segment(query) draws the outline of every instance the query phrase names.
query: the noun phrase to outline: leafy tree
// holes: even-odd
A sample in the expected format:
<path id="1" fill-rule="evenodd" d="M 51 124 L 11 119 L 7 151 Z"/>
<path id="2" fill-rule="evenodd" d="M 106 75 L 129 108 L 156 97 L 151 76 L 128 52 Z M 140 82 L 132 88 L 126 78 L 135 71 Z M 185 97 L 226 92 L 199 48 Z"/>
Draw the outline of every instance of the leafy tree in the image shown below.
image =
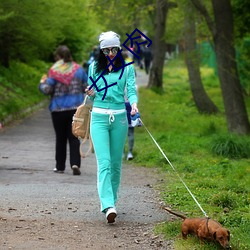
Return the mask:
<path id="1" fill-rule="evenodd" d="M 237 52 L 238 52 L 237 56 L 238 66 L 240 76 L 241 84 L 244 88 L 245 94 L 250 95 L 250 81 L 249 83 L 250 75 L 250 20 L 250 13 L 247 11 L 250 7 L 250 1 L 246 0 L 233 0 L 232 3 L 233 12 L 234 18 L 234 27 L 236 39 Z"/>
<path id="2" fill-rule="evenodd" d="M 250 1 L 248 0 L 232 0 L 232 7 L 234 19 L 235 29 L 235 34 L 236 38 L 243 38 L 249 36 L 250 36 L 250 14 L 248 10 L 250 9 Z"/>
<path id="3" fill-rule="evenodd" d="M 4 66 L 8 67 L 10 59 L 18 59 L 23 61 L 27 61 L 35 55 L 37 55 L 37 50 L 43 51 L 45 46 L 49 48 L 52 44 L 54 39 L 55 34 L 51 35 L 46 28 L 50 25 L 46 25 L 47 19 L 44 18 L 45 13 L 49 15 L 46 10 L 46 9 L 50 10 L 50 8 L 44 8 L 44 4 L 38 0 L 36 4 L 37 7 L 34 11 L 34 2 L 29 0 L 25 1 L 26 2 L 11 0 L 4 0 L 0 3 L 3 13 L 13 13 L 3 21 L 0 22 L 0 50 L 4 55 L 1 61 Z M 56 34 L 56 28 L 55 31 Z"/>
<path id="4" fill-rule="evenodd" d="M 26 62 L 36 59 L 48 60 L 51 54 L 58 45 L 64 43 L 72 50 L 73 56 L 80 60 L 84 54 L 84 50 L 90 50 L 91 44 L 95 36 L 95 20 L 92 16 L 92 11 L 87 9 L 89 1 L 82 0 L 70 2 L 62 0 L 53 1 L 43 0 L 32 1 L 32 0 L 19 1 L 15 0 L 2 0 L 0 3 L 0 9 L 3 15 L 0 21 L 0 64 L 8 67 L 10 60 L 17 59 Z"/>
<path id="5" fill-rule="evenodd" d="M 166 28 L 164 36 L 164 39 L 167 44 L 179 44 L 181 40 L 182 41 L 184 33 L 184 24 L 185 18 L 184 13 L 185 11 L 183 10 L 184 8 L 186 0 L 178 0 L 177 2 L 176 0 L 177 7 L 175 8 L 171 8 L 171 9 L 168 13 L 166 23 Z"/>
<path id="6" fill-rule="evenodd" d="M 172 8 L 177 7 L 176 3 L 165 0 L 157 0 L 156 3 L 155 29 L 155 30 L 153 42 L 153 60 L 152 67 L 150 71 L 150 73 L 148 87 L 156 87 L 160 89 L 162 89 L 163 83 L 162 79 L 163 73 L 163 68 L 165 59 L 166 47 L 166 43 L 164 39 L 165 29 L 166 31 L 166 25 L 167 15 L 170 8 Z"/>
<path id="7" fill-rule="evenodd" d="M 186 62 L 189 75 L 189 79 L 191 90 L 195 104 L 200 113 L 215 113 L 219 111 L 207 94 L 203 86 L 200 74 L 200 57 L 196 42 L 197 39 L 205 39 L 203 34 L 207 34 L 207 29 L 201 28 L 201 23 L 197 14 L 192 6 L 189 1 L 183 0 L 179 0 L 177 8 L 173 8 L 168 12 L 167 21 L 166 19 L 167 26 L 164 37 L 165 42 L 169 44 L 180 44 L 181 47 L 181 51 L 185 52 L 185 62 Z M 196 28 L 198 25 L 198 32 L 196 32 Z M 197 33 L 199 37 L 197 38 Z"/>
<path id="8" fill-rule="evenodd" d="M 198 109 L 200 113 L 207 113 L 209 114 L 218 112 L 218 108 L 216 106 L 211 100 L 207 94 L 202 83 L 200 72 L 200 58 L 199 53 L 197 49 L 196 38 L 196 27 L 195 20 L 196 22 L 194 7 L 188 2 L 185 6 L 185 21 L 184 36 L 185 44 L 184 48 L 186 57 L 186 62 L 188 71 L 189 79 L 191 90 L 195 104 Z"/>
<path id="9" fill-rule="evenodd" d="M 103 0 L 94 0 L 91 5 L 93 9 L 96 13 L 99 25 L 102 29 L 100 33 L 104 31 L 112 30 L 120 35 L 122 44 L 127 38 L 126 33 L 131 34 L 137 27 L 141 32 L 145 32 L 149 35 L 152 35 L 152 28 L 144 24 L 146 23 L 152 25 L 152 15 L 154 15 L 154 0 L 143 0 L 139 1 L 129 0 L 124 1 L 122 0 L 109 0 L 111 1 Z"/>
<path id="10" fill-rule="evenodd" d="M 222 91 L 224 105 L 228 128 L 229 131 L 239 134 L 250 134 L 250 125 L 244 100 L 243 92 L 240 83 L 236 61 L 236 58 L 233 27 L 233 15 L 230 0 L 211 0 L 212 4 L 214 16 L 212 17 L 203 3 L 199 0 L 190 0 L 193 4 L 204 17 L 212 35 L 214 44 L 218 68 L 218 73 Z"/>

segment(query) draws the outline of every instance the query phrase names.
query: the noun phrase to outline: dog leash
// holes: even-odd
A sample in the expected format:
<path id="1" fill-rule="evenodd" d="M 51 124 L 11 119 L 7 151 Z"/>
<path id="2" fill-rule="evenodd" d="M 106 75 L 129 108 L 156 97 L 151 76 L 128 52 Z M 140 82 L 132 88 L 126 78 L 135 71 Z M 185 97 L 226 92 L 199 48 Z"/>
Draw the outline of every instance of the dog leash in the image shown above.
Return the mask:
<path id="1" fill-rule="evenodd" d="M 180 176 L 175 168 L 163 151 L 159 145 L 150 132 L 145 125 L 141 119 L 140 117 L 139 119 L 143 125 L 153 141 L 160 151 L 169 164 L 176 173 L 179 178 L 191 196 L 198 206 L 205 216 L 205 217 L 209 218 L 209 217 L 203 209 L 197 200 L 188 187 Z"/>

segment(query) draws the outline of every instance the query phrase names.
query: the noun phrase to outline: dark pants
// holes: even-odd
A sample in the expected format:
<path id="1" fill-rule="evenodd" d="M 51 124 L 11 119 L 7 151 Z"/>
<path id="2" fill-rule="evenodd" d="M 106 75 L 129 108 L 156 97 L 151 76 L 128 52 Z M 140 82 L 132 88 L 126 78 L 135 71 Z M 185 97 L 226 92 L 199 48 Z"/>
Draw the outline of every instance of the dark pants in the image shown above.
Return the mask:
<path id="1" fill-rule="evenodd" d="M 150 60 L 146 60 L 146 58 L 144 61 L 145 71 L 147 75 L 149 72 L 151 61 Z"/>
<path id="2" fill-rule="evenodd" d="M 76 165 L 80 168 L 81 160 L 79 149 L 80 143 L 78 139 L 72 133 L 72 118 L 76 110 L 71 110 L 69 111 L 52 112 L 52 120 L 56 136 L 56 151 L 55 155 L 56 163 L 56 168 L 63 171 L 66 167 L 65 162 L 66 164 L 67 148 L 67 141 L 69 141 L 70 159 L 70 166 Z"/>
<path id="3" fill-rule="evenodd" d="M 131 153 L 133 152 L 134 142 L 134 127 L 129 127 L 128 130 L 128 152 L 132 152 Z"/>

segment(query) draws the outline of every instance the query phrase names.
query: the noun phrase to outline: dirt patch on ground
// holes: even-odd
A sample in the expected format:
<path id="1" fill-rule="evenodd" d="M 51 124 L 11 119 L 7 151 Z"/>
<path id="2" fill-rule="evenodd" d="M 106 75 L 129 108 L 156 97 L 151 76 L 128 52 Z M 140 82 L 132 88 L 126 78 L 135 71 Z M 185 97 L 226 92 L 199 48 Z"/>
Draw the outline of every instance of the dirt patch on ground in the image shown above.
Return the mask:
<path id="1" fill-rule="evenodd" d="M 1 249 L 51 249 L 55 250 L 68 249 L 145 249 L 171 249 L 171 242 L 163 241 L 160 237 L 153 235 L 153 225 L 148 224 L 120 222 L 112 225 L 108 225 L 103 222 L 73 222 L 61 220 L 59 221 L 43 219 L 41 220 L 27 220 L 9 217 L 10 218 L 1 218 L 0 223 L 1 229 Z"/>

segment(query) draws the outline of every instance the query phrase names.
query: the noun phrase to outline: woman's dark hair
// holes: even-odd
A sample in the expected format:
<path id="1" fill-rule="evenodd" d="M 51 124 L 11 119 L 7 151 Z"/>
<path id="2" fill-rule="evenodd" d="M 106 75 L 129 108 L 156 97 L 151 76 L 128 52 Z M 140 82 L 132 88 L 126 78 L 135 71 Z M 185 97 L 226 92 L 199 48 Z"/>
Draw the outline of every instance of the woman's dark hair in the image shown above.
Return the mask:
<path id="1" fill-rule="evenodd" d="M 107 59 L 105 55 L 103 53 L 101 49 L 97 58 L 96 68 L 96 72 L 101 73 L 105 70 L 107 71 L 104 73 L 108 73 L 108 69 L 106 69 L 107 67 Z M 117 69 L 123 66 L 123 63 L 124 65 L 122 58 L 121 60 L 121 56 L 123 59 L 123 56 L 121 52 L 120 55 L 117 56 L 114 62 L 115 68 Z M 119 53 L 120 49 L 119 49 L 117 53 L 117 54 Z"/>
<path id="2" fill-rule="evenodd" d="M 64 62 L 69 62 L 73 61 L 73 59 L 71 55 L 71 53 L 68 47 L 64 45 L 62 45 L 58 47 L 54 53 L 55 60 L 56 59 L 58 59 L 59 58 L 64 60 Z"/>

